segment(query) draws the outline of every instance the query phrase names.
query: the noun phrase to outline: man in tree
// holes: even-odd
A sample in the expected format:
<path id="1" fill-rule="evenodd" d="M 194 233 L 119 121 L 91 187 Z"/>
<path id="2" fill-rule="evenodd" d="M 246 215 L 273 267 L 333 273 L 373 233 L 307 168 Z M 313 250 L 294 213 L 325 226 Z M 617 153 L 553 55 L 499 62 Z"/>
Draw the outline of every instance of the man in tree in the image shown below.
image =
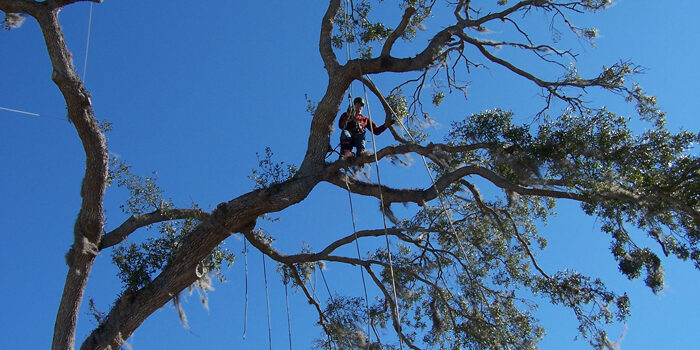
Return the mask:
<path id="1" fill-rule="evenodd" d="M 370 118 L 363 115 L 361 113 L 364 106 L 364 102 L 362 98 L 358 97 L 353 100 L 353 107 L 348 109 L 348 112 L 344 112 L 340 117 L 338 125 L 341 129 L 340 143 L 341 147 L 341 159 L 347 159 L 353 157 L 352 150 L 354 146 L 358 155 L 366 154 L 365 145 L 365 136 L 368 125 L 375 135 L 379 135 L 387 129 L 386 123 L 381 126 L 377 126 Z"/>

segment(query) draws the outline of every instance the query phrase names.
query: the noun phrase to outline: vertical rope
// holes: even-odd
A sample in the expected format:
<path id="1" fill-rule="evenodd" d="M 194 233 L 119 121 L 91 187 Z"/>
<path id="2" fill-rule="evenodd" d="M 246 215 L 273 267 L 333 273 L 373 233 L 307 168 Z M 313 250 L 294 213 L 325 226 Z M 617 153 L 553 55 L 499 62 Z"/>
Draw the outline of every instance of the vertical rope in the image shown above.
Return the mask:
<path id="1" fill-rule="evenodd" d="M 430 170 L 425 156 L 420 155 L 425 167 L 432 184 L 435 189 L 439 201 L 450 226 L 451 230 L 459 249 L 463 259 L 466 259 L 466 253 L 461 241 L 459 238 L 448 208 L 441 192 L 437 187 L 435 179 Z M 410 132 L 404 125 L 400 120 L 399 123 L 403 129 L 412 141 L 416 141 Z M 392 109 L 392 113 L 394 113 Z"/>
<path id="2" fill-rule="evenodd" d="M 313 278 L 312 291 L 313 296 L 318 302 L 318 297 L 316 291 L 317 277 L 316 272 L 317 264 L 314 264 Z"/>
<path id="3" fill-rule="evenodd" d="M 345 182 L 348 193 L 349 202 L 354 235 L 356 246 L 358 260 L 361 260 L 361 255 L 359 245 L 359 239 L 357 235 L 357 231 L 356 227 L 354 210 L 353 205 L 351 193 L 349 186 L 347 174 L 346 173 Z M 371 318 L 368 297 L 366 282 L 364 276 L 364 272 L 362 266 L 358 266 L 361 273 L 361 278 L 365 297 L 367 316 L 367 337 L 371 340 L 370 328 L 373 323 Z M 367 348 L 368 350 L 371 342 L 368 342 Z"/>
<path id="4" fill-rule="evenodd" d="M 374 161 L 377 174 L 378 187 L 380 196 L 380 205 L 382 213 L 383 223 L 387 250 L 390 268 L 390 272 L 392 284 L 392 290 L 395 302 L 394 309 L 398 330 L 401 334 L 401 320 L 399 309 L 399 301 L 397 297 L 395 279 L 393 265 L 393 261 L 391 252 L 390 243 L 386 221 L 386 216 L 382 190 L 381 187 L 382 186 L 380 173 L 380 169 L 378 163 L 377 151 L 373 126 L 373 122 L 371 116 L 371 111 L 368 102 L 367 104 L 367 108 L 374 156 L 375 161 Z M 403 349 L 403 340 L 400 333 L 399 338 L 400 349 Z M 363 88 L 365 99 L 367 101 L 367 93 L 365 85 L 363 84 Z"/>
<path id="5" fill-rule="evenodd" d="M 370 129 L 372 136 L 372 142 L 374 151 L 375 163 L 380 194 L 381 209 L 382 213 L 385 238 L 389 260 L 391 278 L 392 282 L 392 289 L 394 296 L 395 304 L 394 310 L 399 332 L 401 328 L 401 321 L 398 304 L 398 300 L 396 292 L 396 288 L 393 265 L 393 261 L 391 251 L 386 222 L 386 215 L 384 205 L 383 194 L 381 190 L 381 181 L 378 163 L 374 133 L 372 125 L 371 113 L 370 108 L 368 103 L 367 103 L 368 117 L 370 121 Z M 350 46 L 347 40 L 347 32 L 345 41 L 347 61 L 349 62 L 351 57 L 350 50 Z M 346 25 L 349 26 L 348 11 L 348 0 L 345 3 L 345 17 Z M 400 349 L 403 349 L 403 340 L 400 333 L 399 336 Z M 367 92 L 363 83 L 363 88 L 365 101 L 367 101 Z M 365 286 L 365 293 L 369 318 L 369 309 L 366 288 Z M 350 189 L 346 179 L 346 184 L 350 197 Z M 353 217 L 353 228 L 356 234 L 354 219 L 354 214 Z M 350 85 L 351 94 L 352 96 L 352 82 Z M 359 259 L 359 243 L 357 247 Z M 364 274 L 362 274 L 363 285 L 364 283 Z M 352 202 L 350 198 L 351 208 L 352 206 Z M 355 238 L 357 244 L 357 235 Z M 369 336 L 369 327 L 368 329 L 368 338 Z M 351 106 L 352 108 L 352 101 L 350 101 Z"/>
<path id="6" fill-rule="evenodd" d="M 319 267 L 319 270 L 326 288 L 329 295 L 329 299 L 333 302 L 333 297 L 331 293 L 331 291 L 328 285 L 327 281 L 323 272 L 323 269 Z M 329 349 L 332 349 L 333 347 L 333 342 L 331 336 L 330 338 L 330 334 L 327 334 L 329 342 Z"/>
<path id="7" fill-rule="evenodd" d="M 333 300 L 333 296 L 330 289 L 322 269 L 319 269 L 320 272 L 324 283 L 328 293 L 332 303 Z"/>
<path id="8" fill-rule="evenodd" d="M 263 252 L 262 256 L 265 287 L 265 288 L 267 307 L 267 313 L 268 335 L 268 339 L 269 349 L 272 350 L 271 323 L 270 308 L 269 297 L 268 280 L 267 282 L 266 262 L 265 255 Z"/>
<path id="9" fill-rule="evenodd" d="M 441 192 L 438 188 L 435 180 L 431 172 L 426 159 L 424 155 L 420 155 L 432 184 L 435 189 L 444 214 L 448 220 L 453 236 L 454 236 L 461 254 L 462 254 L 462 258 L 466 259 L 466 253 L 461 241 L 458 236 L 453 222 L 451 216 L 449 209 L 448 209 Z M 399 124 L 409 137 L 415 144 L 416 141 L 413 136 L 403 123 L 397 118 Z M 393 115 L 397 116 L 395 112 L 387 103 L 387 106 Z M 370 83 L 374 84 L 369 76 L 364 76 Z M 371 116 L 369 116 L 369 106 L 368 108 L 368 115 L 371 121 Z M 376 157 L 376 147 L 375 149 L 375 159 Z M 363 90 L 365 87 L 363 83 Z M 366 89 L 365 94 L 366 96 Z M 373 138 L 374 141 L 374 135 Z"/>
<path id="10" fill-rule="evenodd" d="M 93 4 L 92 2 L 90 3 L 89 16 L 87 34 L 86 45 L 84 63 L 82 79 L 84 84 L 86 81 L 86 73 L 88 58 L 90 40 L 91 28 L 93 12 Z"/>
<path id="11" fill-rule="evenodd" d="M 289 345 L 289 349 L 292 350 L 292 333 L 291 329 L 290 312 L 289 302 L 288 293 L 287 283 L 284 283 L 285 297 L 286 307 L 287 313 L 288 329 Z"/>
<path id="12" fill-rule="evenodd" d="M 243 249 L 244 257 L 244 262 L 245 280 L 244 278 L 245 284 L 245 293 L 244 314 L 244 321 L 243 340 L 247 339 L 246 338 L 247 326 L 247 321 L 248 299 L 248 272 L 247 249 L 247 242 L 244 238 L 244 251 Z"/>

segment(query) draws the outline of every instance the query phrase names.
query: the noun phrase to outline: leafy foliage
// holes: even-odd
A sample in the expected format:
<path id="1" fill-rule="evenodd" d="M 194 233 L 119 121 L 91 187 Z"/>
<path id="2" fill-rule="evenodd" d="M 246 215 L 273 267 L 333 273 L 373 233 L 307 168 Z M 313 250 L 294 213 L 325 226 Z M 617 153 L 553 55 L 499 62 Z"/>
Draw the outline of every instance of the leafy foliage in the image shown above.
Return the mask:
<path id="1" fill-rule="evenodd" d="M 188 219 L 168 221 L 159 224 L 157 228 L 159 235 L 155 237 L 148 237 L 141 243 L 125 242 L 115 248 L 112 252 L 112 260 L 119 270 L 118 275 L 126 289 L 134 291 L 146 286 L 150 283 L 154 275 L 161 271 L 170 261 L 177 251 L 184 236 L 193 231 L 200 222 L 195 219 Z M 126 203 L 120 207 L 125 213 L 133 215 L 142 215 L 154 210 L 167 214 L 173 207 L 172 203 L 161 198 L 163 192 L 157 184 L 155 176 L 143 178 L 130 172 L 131 166 L 122 161 L 112 160 L 110 175 L 110 182 L 115 182 L 118 187 L 125 187 L 130 193 Z M 235 255 L 231 253 L 220 244 L 201 263 L 199 272 L 206 280 L 210 274 L 217 277 L 221 281 L 225 280 L 222 268 L 224 264 L 231 266 L 235 259 Z"/>
<path id="2" fill-rule="evenodd" d="M 485 142 L 493 146 L 479 155 L 472 153 L 464 160 L 477 161 L 474 157 L 484 159 L 479 161 L 505 178 L 520 183 L 529 183 L 543 177 L 557 179 L 557 183 L 571 188 L 583 196 L 582 207 L 589 214 L 599 216 L 603 221 L 602 229 L 613 237 L 611 250 L 620 263 L 620 270 L 630 278 L 639 277 L 641 268 L 647 269 L 646 284 L 656 292 L 661 290 L 663 283 L 663 273 L 658 256 L 649 249 L 638 247 L 629 235 L 625 223 L 647 231 L 650 236 L 659 243 L 665 255 L 673 254 L 684 260 L 691 258 L 698 266 L 698 218 L 696 213 L 700 208 L 697 195 L 700 160 L 689 153 L 690 147 L 699 141 L 698 136 L 689 132 L 673 134 L 666 129 L 663 114 L 646 113 L 653 127 L 636 137 L 628 125 L 629 118 L 618 116 L 606 110 L 579 115 L 566 114 L 554 120 L 548 120 L 539 127 L 536 134 L 531 134 L 527 125 L 516 126 L 511 123 L 512 113 L 495 110 L 472 116 L 462 123 L 455 124 L 451 136 L 454 143 Z"/>
<path id="3" fill-rule="evenodd" d="M 319 339 L 316 344 L 315 348 L 322 349 L 330 347 L 344 349 L 365 349 L 369 346 L 377 346 L 369 343 L 368 336 L 362 327 L 366 322 L 367 318 L 364 300 L 363 298 L 350 298 L 342 296 L 331 297 L 324 311 L 327 318 L 327 338 L 323 340 Z"/>
<path id="4" fill-rule="evenodd" d="M 269 147 L 266 147 L 265 152 L 265 156 L 261 159 L 259 154 L 256 153 L 258 160 L 259 169 L 252 169 L 248 178 L 255 182 L 255 189 L 260 189 L 267 188 L 275 184 L 279 184 L 292 178 L 295 176 L 298 170 L 296 166 L 287 164 L 286 166 L 284 162 L 275 163 L 272 161 L 273 153 Z"/>
<path id="5" fill-rule="evenodd" d="M 160 208 L 168 209 L 171 205 L 162 199 L 163 192 L 156 184 L 157 179 L 156 172 L 151 173 L 154 176 L 142 177 L 131 172 L 131 165 L 117 159 L 111 159 L 110 164 L 110 170 L 108 178 L 108 185 L 116 181 L 116 186 L 126 188 L 129 192 L 129 196 L 125 204 L 121 205 L 120 208 L 124 213 L 134 215 L 139 215 L 147 213 L 148 211 Z"/>
<path id="6" fill-rule="evenodd" d="M 348 6 L 341 7 L 336 15 L 335 20 L 337 27 L 337 32 L 331 38 L 334 47 L 341 48 L 347 44 L 356 44 L 358 53 L 361 58 L 368 58 L 372 56 L 376 44 L 380 44 L 391 35 L 394 30 L 384 24 L 384 21 L 380 19 L 372 19 L 371 14 L 372 6 L 370 1 L 366 0 L 348 2 Z M 422 27 L 422 22 L 431 15 L 432 7 L 435 1 L 425 0 L 402 0 L 399 5 L 402 9 L 409 8 L 413 8 L 416 12 L 411 18 L 410 22 L 400 36 L 403 40 L 410 41 L 414 38 L 418 29 Z"/>

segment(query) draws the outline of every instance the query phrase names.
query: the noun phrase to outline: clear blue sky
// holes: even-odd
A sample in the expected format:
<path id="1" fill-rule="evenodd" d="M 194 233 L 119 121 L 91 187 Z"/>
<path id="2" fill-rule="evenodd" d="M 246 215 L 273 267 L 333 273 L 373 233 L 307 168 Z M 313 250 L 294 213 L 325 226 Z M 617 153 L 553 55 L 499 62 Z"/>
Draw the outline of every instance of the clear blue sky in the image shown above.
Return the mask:
<path id="1" fill-rule="evenodd" d="M 254 184 L 246 177 L 257 164 L 255 153 L 270 145 L 277 160 L 299 164 L 306 146 L 310 117 L 305 111 L 305 94 L 317 101 L 322 96 L 327 80 L 317 48 L 318 31 L 325 1 L 285 1 L 196 3 L 107 1 L 94 7 L 86 80 L 98 118 L 112 122 L 114 130 L 108 135 L 111 154 L 132 164 L 136 173 L 146 176 L 157 170 L 160 185 L 179 207 L 194 201 L 206 210 L 250 190 Z M 42 349 L 50 346 L 53 324 L 67 269 L 63 257 L 73 239 L 72 228 L 80 204 L 79 189 L 84 167 L 84 154 L 74 128 L 65 120 L 65 103 L 50 78 L 51 68 L 38 27 L 31 18 L 20 29 L 0 33 L 0 106 L 42 115 L 38 117 L 0 110 L 0 252 L 2 297 L 0 301 L 0 349 Z M 617 0 L 615 6 L 580 23 L 601 29 L 595 49 L 581 42 L 574 45 L 583 71 L 629 59 L 647 68 L 646 74 L 634 78 L 658 98 L 662 108 L 667 111 L 670 129 L 700 131 L 698 88 L 699 83 L 700 1 L 684 0 L 672 2 Z M 620 345 L 622 349 L 699 349 L 698 327 L 700 275 L 690 264 L 665 259 L 667 289 L 655 297 L 642 281 L 628 281 L 620 275 L 596 220 L 577 214 L 577 205 L 562 202 L 558 215 L 543 231 L 551 246 L 539 256 L 548 272 L 567 267 L 602 277 L 611 289 L 631 295 L 633 312 Z M 209 300 L 210 310 L 202 309 L 196 294 L 184 299 L 191 331 L 182 328 L 170 304 L 150 317 L 129 341 L 135 349 L 267 349 L 267 320 L 261 254 L 249 253 L 249 304 L 247 340 L 243 341 L 243 254 L 227 274 L 229 282 L 215 284 Z M 286 252 L 296 252 L 305 241 L 317 249 L 331 241 L 352 232 L 346 192 L 323 183 L 303 203 L 280 214 L 281 222 L 261 224 L 278 239 L 274 247 Z M 539 90 L 519 78 L 500 79 L 504 73 L 495 67 L 469 76 L 472 85 L 466 105 L 456 96 L 446 101 L 447 111 L 435 116 L 440 124 L 433 131 L 439 135 L 452 119 L 496 107 L 511 109 L 527 120 L 541 105 L 531 103 Z M 584 349 L 587 342 L 572 340 L 577 335 L 573 315 L 566 309 L 552 308 L 543 303 L 539 316 L 547 330 L 541 349 Z M 121 287 L 107 252 L 98 258 L 84 298 L 93 298 L 101 310 L 107 312 Z M 76 4 L 64 10 L 60 18 L 78 70 L 82 75 L 90 4 Z M 306 349 L 321 330 L 313 326 L 318 317 L 302 295 L 290 293 L 294 349 Z M 271 261 L 267 259 L 274 349 L 288 348 L 284 289 Z M 330 288 L 360 296 L 363 288 L 345 272 L 331 265 L 326 274 Z M 357 228 L 377 228 L 382 224 L 376 201 L 357 199 L 355 205 L 363 208 Z M 125 194 L 111 187 L 106 197 L 108 230 L 126 219 L 119 209 Z M 77 335 L 79 344 L 94 326 L 86 312 L 82 312 Z M 614 112 L 631 113 L 618 97 L 603 100 Z M 414 186 L 427 186 L 429 181 L 419 169 L 412 172 Z M 239 254 L 244 243 L 234 236 L 225 242 L 228 248 Z M 388 183 L 398 183 L 390 164 L 384 163 Z M 623 333 L 621 324 L 610 329 L 613 340 Z M 328 296 L 318 276 L 318 295 Z M 391 142 L 386 134 L 377 142 L 380 147 Z M 379 104 L 370 99 L 370 109 L 379 111 Z M 426 33 L 437 31 L 428 24 Z"/>

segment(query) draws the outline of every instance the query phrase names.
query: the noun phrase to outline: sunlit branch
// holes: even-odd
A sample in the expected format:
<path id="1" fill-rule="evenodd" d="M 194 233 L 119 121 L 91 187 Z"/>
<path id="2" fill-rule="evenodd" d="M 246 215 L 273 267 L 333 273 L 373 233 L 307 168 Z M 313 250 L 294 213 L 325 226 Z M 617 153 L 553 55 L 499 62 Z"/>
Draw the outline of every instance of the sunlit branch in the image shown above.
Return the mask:
<path id="1" fill-rule="evenodd" d="M 528 72 L 525 71 L 515 66 L 509 62 L 499 58 L 491 54 L 485 47 L 486 43 L 473 38 L 463 33 L 456 34 L 464 41 L 469 43 L 476 47 L 487 59 L 493 62 L 503 66 L 513 72 L 533 82 L 537 85 L 544 88 L 550 87 L 550 86 L 555 84 L 555 83 L 542 80 Z"/>
<path id="2" fill-rule="evenodd" d="M 468 9 L 469 9 L 470 1 L 465 1 L 461 0 L 456 4 L 455 9 L 453 12 L 455 16 L 459 21 L 463 21 L 469 18 Z M 464 11 L 464 16 L 460 13 L 463 9 Z"/>
<path id="3" fill-rule="evenodd" d="M 471 175 L 477 175 L 489 181 L 499 188 L 510 190 L 519 194 L 546 197 L 571 199 L 585 202 L 586 198 L 583 194 L 546 189 L 522 187 L 511 182 L 492 171 L 481 167 L 471 166 L 465 166 L 447 173 L 436 180 L 435 185 L 424 189 L 397 189 L 385 186 L 365 182 L 355 179 L 346 179 L 347 175 L 339 172 L 327 173 L 324 180 L 342 188 L 346 187 L 345 180 L 350 186 L 351 192 L 363 195 L 367 195 L 379 198 L 379 189 L 383 193 L 383 197 L 386 203 L 401 202 L 405 203 L 410 202 L 421 204 L 436 198 L 440 192 L 463 177 Z M 382 149 L 378 154 L 384 156 L 395 153 L 389 150 L 404 149 L 424 150 L 423 146 L 413 145 L 401 145 Z"/>
<path id="4" fill-rule="evenodd" d="M 400 23 L 397 27 L 389 36 L 383 46 L 380 56 L 388 56 L 396 40 L 403 34 L 409 23 L 411 16 L 417 11 L 412 7 L 407 7 L 403 15 L 402 19 Z"/>
<path id="5" fill-rule="evenodd" d="M 355 241 L 356 239 L 366 237 L 380 237 L 386 235 L 394 236 L 406 242 L 415 244 L 423 239 L 422 235 L 415 237 L 411 237 L 403 233 L 403 231 L 427 231 L 427 229 L 419 228 L 411 228 L 407 229 L 393 228 L 370 230 L 362 230 L 339 239 L 331 243 L 318 253 L 307 253 L 287 255 L 276 250 L 256 236 L 252 228 L 242 232 L 246 239 L 256 248 L 274 260 L 284 264 L 311 262 L 323 260 L 338 261 L 354 264 L 363 261 L 353 260 L 348 258 L 335 256 L 330 255 L 338 248 Z"/>
<path id="6" fill-rule="evenodd" d="M 522 9 L 528 6 L 538 6 L 538 4 L 543 2 L 540 0 L 529 0 L 527 1 L 522 1 L 516 4 L 511 7 L 499 12 L 491 13 L 485 16 L 472 20 L 467 20 L 464 22 L 468 22 L 468 27 L 476 27 L 481 26 L 485 23 L 496 19 L 500 19 L 502 20 L 509 15 Z"/>
<path id="7" fill-rule="evenodd" d="M 327 10 L 322 20 L 319 43 L 319 51 L 326 68 L 329 72 L 335 70 L 339 65 L 337 58 L 334 53 L 332 47 L 332 41 L 333 21 L 339 9 L 341 1 L 339 0 L 330 0 Z"/>
<path id="8" fill-rule="evenodd" d="M 362 75 L 359 79 L 380 101 L 385 112 L 385 119 L 384 123 L 387 125 L 390 125 L 394 118 L 398 118 L 398 117 L 389 104 L 385 97 L 372 81 L 372 80 Z M 405 139 L 398 134 L 392 126 L 388 128 L 394 137 L 394 139 L 401 143 L 408 143 L 408 140 Z"/>
<path id="9" fill-rule="evenodd" d="M 150 213 L 136 216 L 132 216 L 114 230 L 103 235 L 99 247 L 100 250 L 108 248 L 120 243 L 124 240 L 132 233 L 138 229 L 155 223 L 173 220 L 186 219 L 192 219 L 203 220 L 207 218 L 210 214 L 198 209 L 171 209 L 161 210 L 159 209 Z"/>
<path id="10" fill-rule="evenodd" d="M 551 46 L 543 44 L 538 45 L 530 44 L 525 44 L 514 42 L 505 42 L 483 41 L 480 42 L 485 46 L 491 46 L 495 47 L 504 46 L 508 46 L 525 50 L 528 50 L 532 52 L 544 61 L 555 64 L 563 68 L 566 68 L 566 66 L 559 62 L 549 59 L 542 54 L 542 52 L 552 52 L 558 56 L 563 56 L 567 55 L 574 59 L 574 55 L 569 51 L 559 51 Z"/>
<path id="11" fill-rule="evenodd" d="M 0 10 L 6 13 L 21 13 L 28 14 L 34 17 L 38 16 L 37 15 L 38 11 L 45 8 L 45 4 L 37 1 L 25 0 L 0 0 Z"/>
<path id="12" fill-rule="evenodd" d="M 104 1 L 102 0 L 55 0 L 51 1 L 45 1 L 50 4 L 52 3 L 56 5 L 53 5 L 58 8 L 64 7 L 73 3 L 82 2 L 88 2 L 101 3 Z"/>
<path id="13" fill-rule="evenodd" d="M 415 143 L 410 143 L 394 146 L 388 146 L 377 151 L 377 156 L 379 160 L 392 156 L 398 155 L 402 155 L 410 153 L 415 153 L 419 155 L 431 157 L 437 153 L 453 153 L 468 152 L 483 149 L 488 149 L 494 147 L 494 143 L 477 143 L 465 145 L 458 145 L 454 146 L 440 143 L 430 143 L 427 145 L 422 145 Z M 347 162 L 343 161 L 337 161 L 326 166 L 326 174 L 333 177 L 338 170 L 346 166 Z M 352 165 L 360 165 L 374 162 L 375 159 L 373 155 L 368 155 L 364 156 L 359 156 L 352 160 Z"/>

